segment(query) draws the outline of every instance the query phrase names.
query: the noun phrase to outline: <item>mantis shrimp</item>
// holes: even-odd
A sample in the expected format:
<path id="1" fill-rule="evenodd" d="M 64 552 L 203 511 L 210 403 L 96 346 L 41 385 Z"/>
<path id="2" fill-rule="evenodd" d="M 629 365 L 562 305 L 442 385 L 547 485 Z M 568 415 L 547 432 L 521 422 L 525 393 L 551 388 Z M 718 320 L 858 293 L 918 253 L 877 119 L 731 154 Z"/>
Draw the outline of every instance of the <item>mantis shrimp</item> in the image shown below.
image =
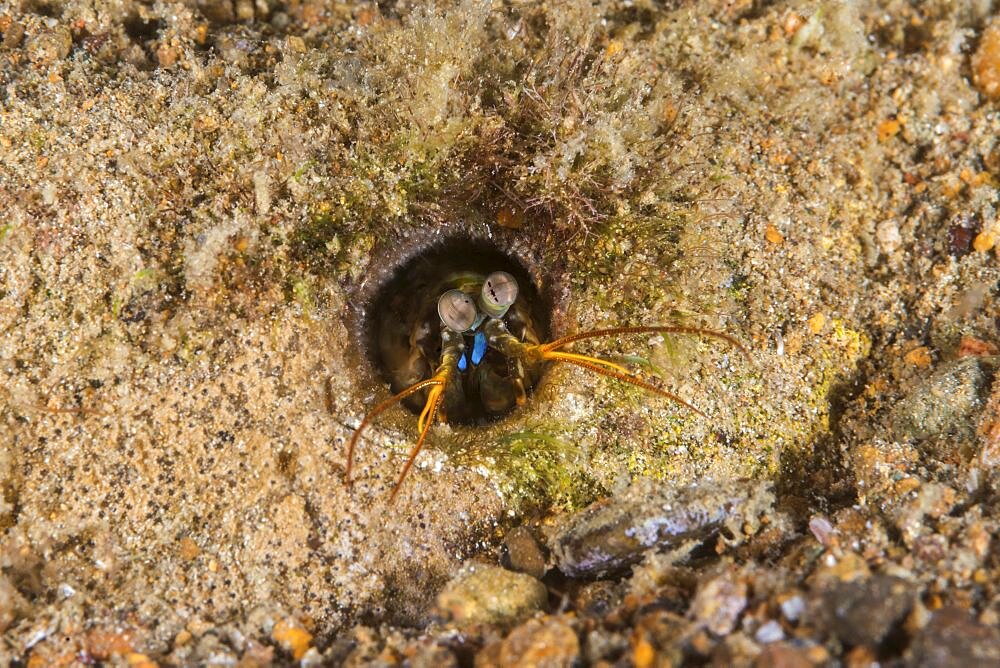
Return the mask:
<path id="1" fill-rule="evenodd" d="M 686 326 L 633 326 L 590 330 L 542 343 L 526 301 L 521 297 L 516 278 L 503 270 L 485 276 L 471 272 L 455 272 L 430 288 L 440 295 L 434 312 L 423 312 L 418 305 L 403 301 L 395 305 L 394 314 L 407 314 L 385 322 L 377 344 L 383 357 L 390 359 L 392 386 L 404 388 L 375 406 L 358 424 L 347 446 L 345 477 L 350 486 L 355 448 L 365 428 L 377 417 L 397 403 L 407 403 L 419 412 L 417 424 L 419 435 L 392 490 L 389 502 L 393 501 L 423 447 L 434 421 L 479 421 L 504 414 L 513 407 L 523 405 L 529 392 L 538 381 L 546 363 L 565 363 L 633 385 L 678 404 L 705 418 L 705 414 L 682 398 L 651 383 L 618 362 L 564 350 L 573 343 L 585 340 L 637 334 L 676 334 L 702 336 L 724 341 L 746 355 L 747 351 L 733 336 L 706 328 Z"/>

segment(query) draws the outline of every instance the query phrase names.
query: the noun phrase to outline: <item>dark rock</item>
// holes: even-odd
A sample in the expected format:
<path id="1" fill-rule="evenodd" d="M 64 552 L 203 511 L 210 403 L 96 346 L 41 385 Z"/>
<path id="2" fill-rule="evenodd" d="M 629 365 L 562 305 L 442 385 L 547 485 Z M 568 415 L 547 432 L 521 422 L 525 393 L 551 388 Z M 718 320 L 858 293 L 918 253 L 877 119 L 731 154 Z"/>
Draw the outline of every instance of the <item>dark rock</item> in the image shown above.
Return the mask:
<path id="1" fill-rule="evenodd" d="M 531 530 L 525 527 L 516 527 L 506 534 L 504 541 L 505 546 L 504 565 L 511 570 L 527 574 L 540 579 L 545 575 L 546 567 L 546 556 Z"/>
<path id="2" fill-rule="evenodd" d="M 826 628 L 849 646 L 863 645 L 877 647 L 895 630 L 899 627 L 913 606 L 916 598 L 915 588 L 902 579 L 884 575 L 876 575 L 866 579 L 848 582 L 834 581 L 823 586 L 817 598 L 813 600 L 812 617 L 821 628 Z"/>
<path id="3" fill-rule="evenodd" d="M 2 37 L 2 46 L 9 49 L 15 48 L 19 46 L 24 36 L 24 25 L 17 21 L 11 21 L 9 25 L 4 29 Z"/>
<path id="4" fill-rule="evenodd" d="M 231 0 L 197 0 L 197 7 L 206 18 L 213 23 L 224 24 L 235 22 L 236 18 L 235 9 Z"/>
<path id="5" fill-rule="evenodd" d="M 701 543 L 717 535 L 725 528 L 737 543 L 746 529 L 754 532 L 759 526 L 759 518 L 771 512 L 774 500 L 769 484 L 745 480 L 726 483 L 703 483 L 679 488 L 669 483 L 643 478 L 636 481 L 622 494 L 599 502 L 563 520 L 552 536 L 550 544 L 556 564 L 563 573 L 572 577 L 592 576 L 617 571 L 640 561 L 647 551 L 679 548 L 690 542 Z"/>
<path id="6" fill-rule="evenodd" d="M 575 591 L 573 595 L 573 609 L 579 614 L 586 616 L 600 617 L 605 616 L 620 604 L 623 598 L 623 585 L 615 582 L 602 580 L 585 584 Z"/>
<path id="7" fill-rule="evenodd" d="M 954 607 L 946 607 L 935 612 L 928 623 L 911 643 L 907 664 L 927 668 L 958 666 L 965 668 L 996 666 L 1000 665 L 1000 629 L 982 624 L 971 619 L 967 611 Z"/>

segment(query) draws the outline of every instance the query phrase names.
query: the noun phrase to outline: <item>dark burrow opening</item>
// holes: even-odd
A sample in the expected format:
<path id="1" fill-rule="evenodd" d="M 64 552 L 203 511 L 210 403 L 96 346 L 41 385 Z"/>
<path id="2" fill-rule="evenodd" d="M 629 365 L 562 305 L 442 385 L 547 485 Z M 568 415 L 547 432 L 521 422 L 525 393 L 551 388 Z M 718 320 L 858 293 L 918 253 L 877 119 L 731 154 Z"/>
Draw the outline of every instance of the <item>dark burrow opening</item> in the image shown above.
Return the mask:
<path id="1" fill-rule="evenodd" d="M 551 303 L 537 288 L 526 265 L 517 257 L 505 251 L 492 239 L 452 236 L 435 243 L 401 263 L 375 293 L 366 311 L 364 326 L 368 359 L 395 394 L 417 382 L 432 377 L 440 362 L 442 349 L 442 322 L 438 310 L 438 300 L 445 291 L 459 289 L 475 302 L 488 276 L 494 272 L 506 272 L 515 278 L 518 287 L 516 300 L 502 319 L 512 334 L 528 343 L 549 340 Z M 542 368 L 508 356 L 485 344 L 483 325 L 462 334 L 466 352 L 458 370 L 449 382 L 442 407 L 443 418 L 452 424 L 484 424 L 505 416 L 525 401 L 541 377 Z M 428 395 L 428 390 L 422 390 L 402 402 L 414 413 L 420 414 Z M 480 301 L 476 312 L 484 312 Z"/>

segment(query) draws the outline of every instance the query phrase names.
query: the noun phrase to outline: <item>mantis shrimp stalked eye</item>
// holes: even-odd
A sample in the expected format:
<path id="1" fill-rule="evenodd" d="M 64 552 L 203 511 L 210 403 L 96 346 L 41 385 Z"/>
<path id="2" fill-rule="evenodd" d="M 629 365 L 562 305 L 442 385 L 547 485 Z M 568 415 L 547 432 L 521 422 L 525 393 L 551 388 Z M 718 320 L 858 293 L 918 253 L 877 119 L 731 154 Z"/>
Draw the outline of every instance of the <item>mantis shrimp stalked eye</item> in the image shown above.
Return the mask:
<path id="1" fill-rule="evenodd" d="M 573 343 L 585 340 L 638 334 L 691 335 L 722 340 L 746 355 L 746 350 L 732 335 L 697 327 L 660 325 L 609 328 L 582 332 L 544 343 L 544 326 L 514 274 L 501 270 L 485 275 L 459 270 L 405 281 L 406 286 L 425 296 L 437 295 L 434 302 L 391 293 L 377 317 L 375 341 L 395 394 L 375 406 L 360 422 L 347 445 L 345 478 L 351 484 L 354 451 L 363 431 L 375 418 L 399 402 L 417 412 L 418 437 L 389 497 L 394 499 L 421 450 L 435 421 L 476 424 L 502 415 L 523 404 L 549 363 L 566 363 L 624 382 L 672 401 L 704 417 L 704 413 L 680 397 L 653 384 L 618 362 L 564 350 Z"/>
<path id="2" fill-rule="evenodd" d="M 515 302 L 518 295 L 518 288 L 516 280 L 510 273 L 498 271 L 486 276 L 481 291 L 480 307 L 485 315 L 494 318 L 502 318 Z"/>
<path id="3" fill-rule="evenodd" d="M 475 328 L 482 321 L 482 317 L 478 312 L 475 302 L 471 297 L 461 290 L 457 289 L 451 289 L 444 293 L 438 301 L 437 310 L 442 323 L 449 328 L 457 332 L 465 332 Z"/>

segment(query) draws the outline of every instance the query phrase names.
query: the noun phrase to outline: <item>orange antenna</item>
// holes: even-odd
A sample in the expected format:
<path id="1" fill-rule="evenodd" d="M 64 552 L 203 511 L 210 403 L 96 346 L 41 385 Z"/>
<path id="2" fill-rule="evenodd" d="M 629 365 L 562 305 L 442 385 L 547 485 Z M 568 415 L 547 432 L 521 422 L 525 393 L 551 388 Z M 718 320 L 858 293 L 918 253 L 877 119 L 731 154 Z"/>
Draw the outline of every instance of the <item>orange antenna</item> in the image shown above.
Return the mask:
<path id="1" fill-rule="evenodd" d="M 728 343 L 749 359 L 749 352 L 735 337 L 718 331 L 705 328 L 682 326 L 635 326 L 633 327 L 620 327 L 594 330 L 566 336 L 541 346 L 542 353 L 554 350 L 575 342 L 588 339 L 630 334 L 654 333 L 663 334 L 686 334 L 718 339 Z"/>
<path id="2" fill-rule="evenodd" d="M 568 363 L 587 369 L 595 373 L 616 379 L 634 385 L 652 393 L 672 401 L 688 409 L 704 418 L 709 418 L 706 414 L 675 394 L 661 389 L 631 374 L 599 367 L 598 362 L 608 364 L 606 361 L 581 355 L 573 358 L 561 357 L 552 357 L 560 353 L 543 353 L 543 359 Z"/>
<path id="3" fill-rule="evenodd" d="M 352 483 L 351 476 L 353 461 L 353 456 L 356 444 L 364 428 L 375 418 L 393 405 L 425 388 L 444 385 L 445 380 L 437 375 L 429 379 L 414 384 L 379 404 L 363 418 L 361 422 L 355 430 L 349 443 L 346 456 L 345 478 L 348 485 Z"/>
<path id="4" fill-rule="evenodd" d="M 443 382 L 434 387 L 430 392 L 427 402 L 418 422 L 420 429 L 420 434 L 398 479 L 390 495 L 389 502 L 392 503 L 397 495 L 400 488 L 422 448 L 430 429 L 434 422 L 443 399 L 444 389 Z"/>

